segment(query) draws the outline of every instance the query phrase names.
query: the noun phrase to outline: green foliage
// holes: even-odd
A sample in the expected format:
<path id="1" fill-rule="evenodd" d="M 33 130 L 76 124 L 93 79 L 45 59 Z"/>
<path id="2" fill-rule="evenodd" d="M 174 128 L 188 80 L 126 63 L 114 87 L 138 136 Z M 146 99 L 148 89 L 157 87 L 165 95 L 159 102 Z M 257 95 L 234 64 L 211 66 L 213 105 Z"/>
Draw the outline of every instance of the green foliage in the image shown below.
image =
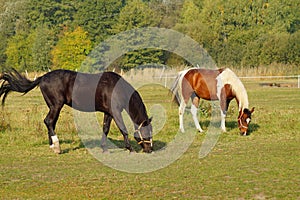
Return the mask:
<path id="1" fill-rule="evenodd" d="M 186 0 L 184 2 L 180 18 L 180 23 L 184 24 L 188 24 L 193 22 L 199 20 L 200 16 L 199 8 L 196 6 L 192 0 Z"/>
<path id="2" fill-rule="evenodd" d="M 10 38 L 8 42 L 8 46 L 6 50 L 7 59 L 6 61 L 8 66 L 13 67 L 19 70 L 23 70 L 27 69 L 27 67 L 31 65 L 32 59 L 32 51 L 29 47 L 32 42 L 33 35 L 29 36 L 26 32 L 21 32 Z"/>
<path id="3" fill-rule="evenodd" d="M 19 31 L 22 31 L 29 32 L 29 30 L 25 28 L 27 27 L 28 28 L 24 22 L 24 17 L 26 14 L 26 1 L 10 0 L 0 0 L 0 42 L 1 40 L 0 49 L 0 65 L 1 67 L 5 66 L 7 58 L 6 51 L 8 47 L 8 43 L 11 38 Z"/>
<path id="4" fill-rule="evenodd" d="M 160 19 L 156 17 L 154 12 L 148 7 L 146 3 L 145 3 L 140 0 L 129 0 L 125 6 L 124 6 L 120 12 L 120 13 L 117 24 L 114 27 L 114 32 L 117 33 L 128 30 L 130 30 L 135 28 L 139 28 L 158 25 L 159 20 Z"/>
<path id="5" fill-rule="evenodd" d="M 201 13 L 202 26 L 204 26 L 204 30 L 201 34 L 204 38 L 203 43 L 210 53 L 220 66 L 224 65 L 231 66 L 258 66 L 262 64 L 271 64 L 272 62 L 289 63 L 285 54 L 288 50 L 286 47 L 289 36 L 289 30 L 295 31 L 297 19 L 299 19 L 299 12 L 296 8 L 299 3 L 293 2 L 276 0 L 271 2 L 265 1 L 247 1 L 233 0 L 229 1 L 221 0 L 215 1 L 205 1 L 203 9 Z M 271 44 L 276 41 L 278 44 Z"/>
<path id="6" fill-rule="evenodd" d="M 118 33 L 138 28 L 150 27 L 158 25 L 159 19 L 151 9 L 145 3 L 140 0 L 129 0 L 127 4 L 121 11 L 117 22 L 113 29 L 115 33 Z M 151 38 L 151 36 L 136 35 L 132 36 L 125 34 L 124 38 L 120 40 L 126 41 L 126 45 L 129 46 L 129 50 L 131 47 L 133 51 L 127 53 L 118 61 L 123 69 L 127 70 L 135 67 L 140 65 L 152 63 L 160 63 L 162 62 L 160 58 L 162 57 L 163 53 L 161 50 L 146 49 L 140 49 L 136 50 L 136 48 L 142 41 L 143 38 Z M 148 41 L 149 43 L 152 41 Z"/>
<path id="7" fill-rule="evenodd" d="M 69 25 L 71 24 L 73 20 L 73 16 L 76 11 L 74 6 L 74 2 L 70 0 L 64 0 L 58 1 L 46 0 L 42 1 L 36 0 L 29 0 L 28 3 L 27 7 L 28 5 L 27 23 L 31 25 L 31 27 L 35 28 L 42 25 L 43 25 L 60 30 L 62 25 Z"/>
<path id="8" fill-rule="evenodd" d="M 112 26 L 116 24 L 120 10 L 123 5 L 122 1 L 118 0 L 112 0 L 108 1 L 106 0 L 88 1 L 83 0 L 79 1 L 76 1 L 76 9 L 77 11 L 74 16 L 75 25 L 83 27 L 89 34 L 90 39 L 97 45 L 97 43 L 101 42 L 112 34 Z"/>
<path id="9" fill-rule="evenodd" d="M 49 53 L 53 44 L 54 40 L 54 36 L 52 31 L 46 28 L 42 27 L 34 30 L 28 34 L 23 31 L 19 32 L 8 40 L 8 48 L 6 48 L 5 54 L 7 57 L 6 62 L 6 66 L 13 67 L 22 71 L 26 70 L 33 71 L 45 71 L 51 68 L 52 63 L 51 62 L 51 58 Z"/>
<path id="10" fill-rule="evenodd" d="M 81 64 L 85 59 L 91 50 L 91 42 L 88 38 L 88 36 L 87 32 L 82 29 L 81 27 L 77 27 L 74 31 L 70 31 L 66 30 L 56 45 L 51 52 L 51 53 L 53 57 L 53 69 L 63 68 L 64 69 L 75 70 L 80 68 Z"/>
<path id="11" fill-rule="evenodd" d="M 47 71 L 52 68 L 52 64 L 50 52 L 54 43 L 55 38 L 54 31 L 49 29 L 45 27 L 38 27 L 33 34 L 35 38 L 32 44 L 32 50 L 33 54 L 32 56 L 33 60 L 32 63 L 31 70 L 38 71 Z"/>
<path id="12" fill-rule="evenodd" d="M 276 63 L 299 65 L 299 56 L 300 4 L 299 0 L 295 1 L 287 0 L 265 0 L 257 1 L 249 0 L 245 1 L 241 0 L 187 0 L 181 1 L 159 0 L 112 0 L 108 1 L 104 0 L 79 1 L 63 0 L 56 1 L 48 0 L 44 1 L 32 0 L 21 1 L 17 0 L 0 0 L 0 67 L 10 66 L 23 70 L 45 71 L 49 68 L 63 66 L 64 64 L 52 59 L 50 52 L 65 38 L 60 34 L 66 30 L 75 30 L 78 26 L 88 32 L 86 40 L 90 40 L 93 49 L 100 43 L 116 34 L 133 29 L 147 27 L 157 27 L 174 29 L 191 37 L 206 49 L 219 66 L 240 67 L 254 67 Z M 127 69 L 150 62 L 177 65 L 185 62 L 171 53 L 153 49 L 135 50 L 136 37 L 126 41 L 128 46 L 132 45 L 132 50 L 113 64 Z"/>

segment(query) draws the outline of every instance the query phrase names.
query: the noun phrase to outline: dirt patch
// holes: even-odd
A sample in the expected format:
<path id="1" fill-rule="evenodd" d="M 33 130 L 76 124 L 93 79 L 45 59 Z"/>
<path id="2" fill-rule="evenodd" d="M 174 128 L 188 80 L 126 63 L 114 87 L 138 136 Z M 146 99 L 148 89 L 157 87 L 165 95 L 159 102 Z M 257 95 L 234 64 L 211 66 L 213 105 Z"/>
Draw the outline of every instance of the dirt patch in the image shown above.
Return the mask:
<path id="1" fill-rule="evenodd" d="M 291 88 L 297 87 L 297 84 L 295 83 L 279 83 L 274 82 L 270 83 L 260 83 L 260 86 L 265 87 L 293 87 Z"/>

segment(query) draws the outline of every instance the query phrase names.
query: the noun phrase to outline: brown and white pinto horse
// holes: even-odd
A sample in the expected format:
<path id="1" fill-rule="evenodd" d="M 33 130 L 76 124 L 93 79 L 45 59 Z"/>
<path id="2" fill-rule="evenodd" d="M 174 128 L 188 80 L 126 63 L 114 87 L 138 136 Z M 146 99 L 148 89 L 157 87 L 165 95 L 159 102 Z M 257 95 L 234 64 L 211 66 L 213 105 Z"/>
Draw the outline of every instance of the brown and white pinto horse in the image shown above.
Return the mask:
<path id="1" fill-rule="evenodd" d="M 251 115 L 254 110 L 253 107 L 250 111 L 248 108 L 248 96 L 244 86 L 234 72 L 227 68 L 215 70 L 195 68 L 191 68 L 180 72 L 179 73 L 173 85 L 172 90 L 173 94 L 176 95 L 179 106 L 179 116 L 180 128 L 181 132 L 184 132 L 183 119 L 185 108 L 190 98 L 192 99 L 191 110 L 192 116 L 196 127 L 198 131 L 203 132 L 201 127 L 197 118 L 197 109 L 199 106 L 199 102 L 200 98 L 207 100 L 220 100 L 221 116 L 221 128 L 224 132 L 226 131 L 225 124 L 225 119 L 229 104 L 232 99 L 236 99 L 239 108 L 238 123 L 239 128 L 242 135 L 247 135 L 248 127 L 251 120 Z"/>

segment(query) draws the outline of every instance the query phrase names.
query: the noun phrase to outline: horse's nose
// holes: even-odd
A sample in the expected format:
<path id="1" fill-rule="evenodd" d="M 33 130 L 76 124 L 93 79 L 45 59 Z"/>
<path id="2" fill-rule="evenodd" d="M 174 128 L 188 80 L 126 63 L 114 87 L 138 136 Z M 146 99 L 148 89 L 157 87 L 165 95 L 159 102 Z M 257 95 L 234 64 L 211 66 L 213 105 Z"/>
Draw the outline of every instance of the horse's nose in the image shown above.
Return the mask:
<path id="1" fill-rule="evenodd" d="M 146 153 L 152 153 L 153 150 L 150 148 L 143 151 Z"/>
<path id="2" fill-rule="evenodd" d="M 247 131 L 243 132 L 239 133 L 243 136 L 247 136 Z"/>

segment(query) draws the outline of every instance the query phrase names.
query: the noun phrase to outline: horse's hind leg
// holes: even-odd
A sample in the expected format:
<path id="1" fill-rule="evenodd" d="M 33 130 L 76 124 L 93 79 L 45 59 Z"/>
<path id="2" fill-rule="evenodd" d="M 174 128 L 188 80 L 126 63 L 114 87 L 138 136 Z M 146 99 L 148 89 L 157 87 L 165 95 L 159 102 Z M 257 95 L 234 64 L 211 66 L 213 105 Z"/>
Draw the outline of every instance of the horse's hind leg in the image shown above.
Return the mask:
<path id="1" fill-rule="evenodd" d="M 52 148 L 54 152 L 59 154 L 61 151 L 60 147 L 59 140 L 54 130 L 55 130 L 56 123 L 58 119 L 59 114 L 62 107 L 62 106 L 58 107 L 51 107 L 49 112 L 44 120 L 44 122 L 48 130 L 49 143 L 51 150 Z"/>
<path id="2" fill-rule="evenodd" d="M 192 91 L 190 84 L 185 81 L 187 80 L 183 79 L 182 87 L 180 91 L 179 89 L 180 102 L 179 111 L 179 117 L 180 129 L 183 134 L 185 132 L 184 127 L 183 118 L 186 106 L 189 100 L 193 93 L 193 89 Z"/>
<path id="3" fill-rule="evenodd" d="M 185 132 L 183 122 L 183 118 L 185 110 L 186 104 L 186 103 L 182 100 L 179 107 L 179 119 L 180 129 L 183 134 Z"/>
<path id="4" fill-rule="evenodd" d="M 103 152 L 107 152 L 108 151 L 107 146 L 107 136 L 109 132 L 112 119 L 112 116 L 106 113 L 104 114 L 103 127 L 103 133 L 101 141 L 101 147 L 103 150 Z"/>
<path id="5" fill-rule="evenodd" d="M 199 132 L 203 132 L 203 131 L 200 125 L 198 120 L 197 113 L 199 105 L 199 98 L 195 95 L 196 96 L 192 95 L 191 99 L 192 97 L 192 100 L 191 111 L 194 122 L 194 123 L 196 127 Z"/>

